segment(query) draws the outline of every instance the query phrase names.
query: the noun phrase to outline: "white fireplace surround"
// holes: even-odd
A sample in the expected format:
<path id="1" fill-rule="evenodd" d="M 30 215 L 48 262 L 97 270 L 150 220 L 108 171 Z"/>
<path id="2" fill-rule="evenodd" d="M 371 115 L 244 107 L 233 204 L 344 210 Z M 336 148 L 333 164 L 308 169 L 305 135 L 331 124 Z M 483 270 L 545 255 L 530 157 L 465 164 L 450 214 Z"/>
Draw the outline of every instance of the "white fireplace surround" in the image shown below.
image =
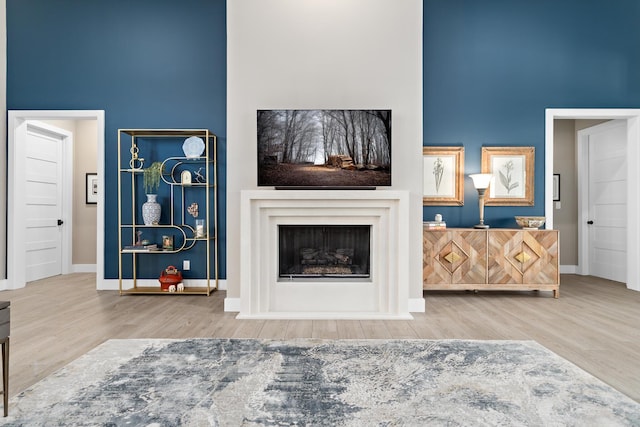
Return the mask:
<path id="1" fill-rule="evenodd" d="M 239 319 L 411 319 L 409 312 L 409 192 L 382 190 L 248 190 L 241 192 L 241 287 Z M 278 225 L 323 225 L 371 225 L 371 276 L 366 279 L 282 279 L 278 277 Z"/>

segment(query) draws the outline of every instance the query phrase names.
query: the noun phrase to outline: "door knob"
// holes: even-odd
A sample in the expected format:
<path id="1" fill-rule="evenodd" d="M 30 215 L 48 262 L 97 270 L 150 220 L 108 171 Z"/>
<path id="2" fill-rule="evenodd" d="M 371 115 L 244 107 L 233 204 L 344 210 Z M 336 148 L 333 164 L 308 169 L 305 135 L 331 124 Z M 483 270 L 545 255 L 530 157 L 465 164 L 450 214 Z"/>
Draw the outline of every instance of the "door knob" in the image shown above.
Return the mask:
<path id="1" fill-rule="evenodd" d="M 594 222 L 591 220 L 587 221 L 588 226 L 589 225 L 592 225 Z"/>
<path id="2" fill-rule="evenodd" d="M 64 223 L 64 221 L 60 219 L 57 220 L 57 225 L 60 226 Z"/>

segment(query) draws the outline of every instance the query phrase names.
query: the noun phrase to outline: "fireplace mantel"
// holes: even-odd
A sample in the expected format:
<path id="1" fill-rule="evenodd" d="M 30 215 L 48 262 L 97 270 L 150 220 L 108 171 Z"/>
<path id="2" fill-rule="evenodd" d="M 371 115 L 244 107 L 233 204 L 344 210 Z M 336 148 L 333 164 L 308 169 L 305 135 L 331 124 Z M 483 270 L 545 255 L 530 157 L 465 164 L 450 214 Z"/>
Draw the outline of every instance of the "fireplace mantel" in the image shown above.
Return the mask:
<path id="1" fill-rule="evenodd" d="M 241 273 L 240 318 L 283 319 L 306 319 L 321 318 L 344 319 L 411 319 L 409 312 L 409 192 L 388 190 L 249 190 L 241 192 Z M 278 279 L 278 225 L 323 225 L 371 225 L 371 276 L 363 281 L 291 279 Z"/>

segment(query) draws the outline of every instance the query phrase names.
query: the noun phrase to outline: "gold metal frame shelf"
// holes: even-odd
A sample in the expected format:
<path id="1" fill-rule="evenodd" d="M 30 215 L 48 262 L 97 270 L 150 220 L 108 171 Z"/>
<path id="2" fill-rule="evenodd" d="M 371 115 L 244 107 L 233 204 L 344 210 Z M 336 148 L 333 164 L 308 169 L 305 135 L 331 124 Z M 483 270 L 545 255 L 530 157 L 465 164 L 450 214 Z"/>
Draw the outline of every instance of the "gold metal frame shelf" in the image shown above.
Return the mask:
<path id="1" fill-rule="evenodd" d="M 207 129 L 118 129 L 118 223 L 119 295 L 146 294 L 183 295 L 208 295 L 218 287 L 218 279 L 217 196 L 217 136 Z M 197 281 L 206 280 L 206 286 L 189 286 L 187 278 L 183 292 L 169 292 L 161 290 L 159 282 L 157 286 L 148 286 L 149 279 L 141 279 L 137 277 L 138 265 L 144 257 L 179 253 L 191 250 L 206 250 L 206 277 L 191 279 Z M 169 185 L 170 204 L 162 209 L 169 209 L 170 224 L 147 225 L 136 223 L 136 211 L 142 203 L 143 192 L 138 191 L 136 181 L 142 178 L 140 173 L 144 172 L 144 164 L 149 165 L 155 161 L 161 161 L 163 170 L 170 165 L 169 172 L 161 175 L 161 185 Z M 145 250 L 127 249 L 126 246 L 133 246 L 138 232 L 144 228 L 175 230 L 179 231 L 181 244 L 177 247 L 169 250 Z M 193 136 L 200 137 L 205 143 L 204 151 L 199 157 L 189 157 L 176 155 L 154 160 L 152 144 L 169 139 L 189 138 Z M 198 236 L 196 228 L 187 223 L 186 212 L 185 191 L 203 192 L 205 204 L 202 210 L 204 223 L 204 236 Z M 197 172 L 201 181 L 184 183 L 179 180 L 181 174 L 176 175 L 182 165 L 203 165 Z M 124 257 L 131 257 L 131 273 L 124 277 L 123 262 Z M 131 196 L 130 200 L 123 200 L 123 186 L 127 186 Z M 175 153 L 182 152 L 182 144 L 176 144 Z M 125 282 L 130 282 L 133 287 L 125 288 Z M 203 242 L 202 246 L 195 247 L 197 242 Z M 131 158 L 126 158 L 130 152 Z M 144 281 L 144 285 L 138 283 Z"/>

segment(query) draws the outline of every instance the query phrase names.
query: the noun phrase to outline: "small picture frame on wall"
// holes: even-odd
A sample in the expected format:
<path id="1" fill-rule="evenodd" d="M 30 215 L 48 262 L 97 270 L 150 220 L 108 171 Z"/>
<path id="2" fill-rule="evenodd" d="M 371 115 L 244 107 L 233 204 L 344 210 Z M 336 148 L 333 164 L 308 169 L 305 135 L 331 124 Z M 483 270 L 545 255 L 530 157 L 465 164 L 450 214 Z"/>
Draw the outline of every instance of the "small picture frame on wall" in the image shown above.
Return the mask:
<path id="1" fill-rule="evenodd" d="M 464 147 L 453 147 L 423 146 L 423 205 L 444 206 L 460 206 L 464 204 Z"/>
<path id="2" fill-rule="evenodd" d="M 493 177 L 488 194 L 485 198 L 485 205 L 490 206 L 534 206 L 534 175 L 535 147 L 482 147 L 482 172 L 493 174 Z"/>
<path id="3" fill-rule="evenodd" d="M 553 201 L 560 201 L 560 174 L 553 174 Z"/>
<path id="4" fill-rule="evenodd" d="M 98 182 L 97 173 L 86 173 L 86 204 L 97 204 L 98 194 Z"/>

